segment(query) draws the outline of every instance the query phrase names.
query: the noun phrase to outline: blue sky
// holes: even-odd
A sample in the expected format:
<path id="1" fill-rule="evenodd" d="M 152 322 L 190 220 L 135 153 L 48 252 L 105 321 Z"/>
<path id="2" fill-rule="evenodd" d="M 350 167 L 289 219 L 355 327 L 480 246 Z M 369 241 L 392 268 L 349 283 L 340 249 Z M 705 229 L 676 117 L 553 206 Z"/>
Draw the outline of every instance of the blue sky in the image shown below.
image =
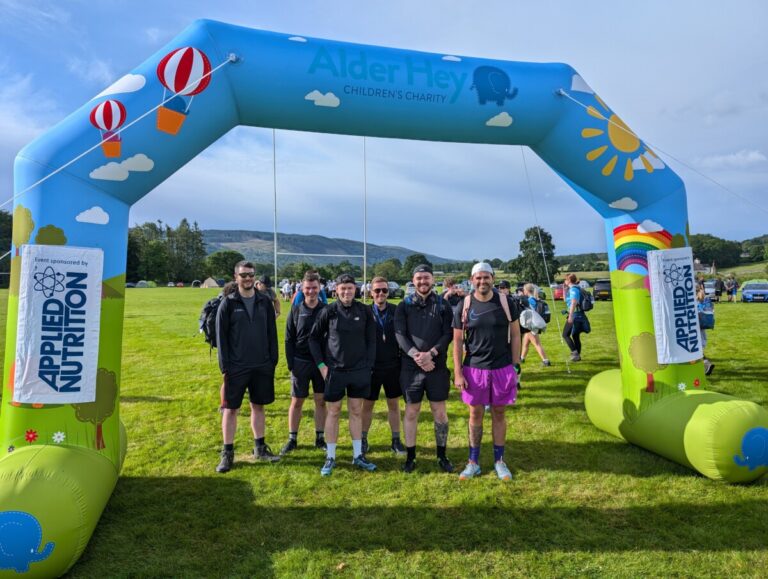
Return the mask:
<path id="1" fill-rule="evenodd" d="M 648 142 L 685 181 L 688 193 L 691 231 L 740 240 L 767 233 L 768 149 L 768 42 L 764 31 L 768 10 L 765 2 L 595 2 L 583 5 L 570 1 L 407 2 L 231 1 L 215 7 L 210 2 L 70 1 L 0 0 L 0 202 L 12 197 L 12 159 L 23 146 L 153 54 L 196 18 L 210 18 L 255 28 L 367 44 L 509 60 L 570 63 L 639 136 Z M 466 259 L 515 256 L 524 231 L 536 222 L 519 148 L 367 139 L 368 241 L 403 246 L 443 256 Z M 133 207 L 130 223 L 159 219 L 175 224 L 184 216 L 207 228 L 272 230 L 272 131 L 242 127 L 229 133 Z M 277 164 L 279 231 L 362 239 L 363 145 L 359 137 L 277 131 Z M 605 251 L 602 219 L 529 150 L 525 152 L 539 224 L 552 234 L 558 253 Z M 726 186 L 731 194 L 697 172 Z M 220 202 L 225 192 L 232 202 Z"/>

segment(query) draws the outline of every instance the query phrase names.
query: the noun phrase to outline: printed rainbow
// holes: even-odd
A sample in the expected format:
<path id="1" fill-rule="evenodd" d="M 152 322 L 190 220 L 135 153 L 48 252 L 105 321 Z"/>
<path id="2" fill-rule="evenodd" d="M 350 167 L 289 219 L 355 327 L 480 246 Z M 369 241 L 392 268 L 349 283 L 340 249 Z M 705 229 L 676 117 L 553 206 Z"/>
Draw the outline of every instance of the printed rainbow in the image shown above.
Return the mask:
<path id="1" fill-rule="evenodd" d="M 617 266 L 619 270 L 648 275 L 647 252 L 652 250 L 669 249 L 672 244 L 672 235 L 665 230 L 653 232 L 644 232 L 639 230 L 640 224 L 630 223 L 615 228 L 613 232 Z"/>

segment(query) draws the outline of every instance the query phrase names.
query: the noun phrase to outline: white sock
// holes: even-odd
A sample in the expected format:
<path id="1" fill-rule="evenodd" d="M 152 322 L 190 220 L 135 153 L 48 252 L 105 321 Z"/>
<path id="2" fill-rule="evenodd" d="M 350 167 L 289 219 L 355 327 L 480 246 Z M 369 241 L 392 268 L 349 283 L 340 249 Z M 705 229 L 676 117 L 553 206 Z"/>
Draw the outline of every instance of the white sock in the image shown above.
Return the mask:
<path id="1" fill-rule="evenodd" d="M 352 440 L 353 454 L 353 459 L 356 458 L 362 454 L 362 440 L 358 439 L 359 440 Z"/>
<path id="2" fill-rule="evenodd" d="M 335 443 L 329 443 L 328 441 L 327 446 L 327 450 L 326 454 L 327 458 L 330 458 L 335 459 L 336 457 L 336 448 L 337 444 Z"/>

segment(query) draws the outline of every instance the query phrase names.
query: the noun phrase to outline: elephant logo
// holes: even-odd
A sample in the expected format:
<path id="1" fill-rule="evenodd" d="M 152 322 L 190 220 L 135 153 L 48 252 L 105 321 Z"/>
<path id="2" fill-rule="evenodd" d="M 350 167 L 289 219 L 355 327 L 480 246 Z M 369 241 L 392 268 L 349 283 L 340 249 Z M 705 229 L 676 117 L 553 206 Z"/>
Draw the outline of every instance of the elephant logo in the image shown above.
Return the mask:
<path id="1" fill-rule="evenodd" d="M 42 529 L 37 519 L 28 513 L 17 511 L 0 512 L 0 570 L 12 569 L 19 573 L 27 572 L 31 563 L 43 561 L 50 556 L 54 548 L 54 543 L 48 542 L 42 551 L 38 552 L 42 538 Z"/>
<path id="2" fill-rule="evenodd" d="M 514 99 L 519 91 L 516 87 L 511 87 L 511 82 L 509 76 L 502 70 L 498 68 L 490 66 L 480 66 L 473 71 L 473 83 L 469 90 L 477 89 L 479 104 L 483 105 L 490 101 L 495 101 L 498 106 L 503 106 L 506 99 Z"/>
<path id="3" fill-rule="evenodd" d="M 742 453 L 743 457 L 738 455 L 734 456 L 734 460 L 738 466 L 748 466 L 750 471 L 764 466 L 768 466 L 768 428 L 757 427 L 747 431 L 742 440 Z"/>

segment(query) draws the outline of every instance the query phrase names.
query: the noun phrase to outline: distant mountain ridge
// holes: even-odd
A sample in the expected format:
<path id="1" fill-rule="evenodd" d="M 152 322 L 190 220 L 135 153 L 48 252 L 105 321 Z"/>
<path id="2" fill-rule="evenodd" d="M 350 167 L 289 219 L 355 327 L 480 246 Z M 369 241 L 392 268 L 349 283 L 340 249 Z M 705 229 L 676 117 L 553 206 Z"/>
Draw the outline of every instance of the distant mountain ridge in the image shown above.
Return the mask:
<path id="1" fill-rule="evenodd" d="M 331 238 L 319 235 L 307 235 L 284 233 L 278 233 L 278 248 L 279 252 L 294 253 L 329 254 L 328 257 L 322 256 L 304 257 L 306 256 L 279 255 L 279 263 L 283 264 L 302 261 L 322 265 L 347 260 L 354 264 L 360 262 L 359 258 L 333 257 L 329 255 L 363 255 L 363 242 L 338 238 Z M 240 252 L 249 260 L 261 263 L 271 263 L 273 259 L 273 232 L 238 230 L 202 230 L 206 250 L 209 254 L 221 250 L 232 250 Z M 402 263 L 411 254 L 422 253 L 434 264 L 448 263 L 456 260 L 448 259 L 419 251 L 397 246 L 385 246 L 367 243 L 368 264 L 373 264 L 397 257 Z"/>

